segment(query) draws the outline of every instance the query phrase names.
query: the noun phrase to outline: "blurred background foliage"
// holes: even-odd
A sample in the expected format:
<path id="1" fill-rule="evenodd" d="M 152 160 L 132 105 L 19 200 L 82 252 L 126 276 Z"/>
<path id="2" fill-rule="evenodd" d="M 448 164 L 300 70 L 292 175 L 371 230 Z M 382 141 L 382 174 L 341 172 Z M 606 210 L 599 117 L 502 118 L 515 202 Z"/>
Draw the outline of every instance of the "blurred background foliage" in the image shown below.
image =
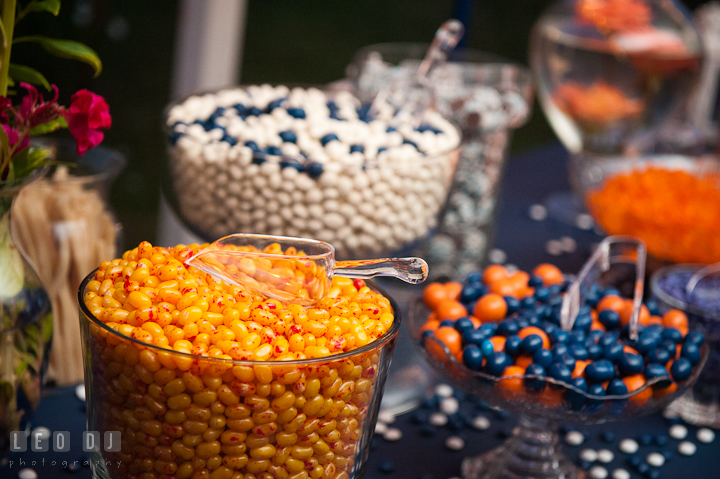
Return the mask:
<path id="1" fill-rule="evenodd" d="M 116 183 L 112 193 L 112 205 L 125 228 L 125 243 L 128 247 L 155 238 L 160 179 L 165 159 L 165 144 L 161 126 L 163 109 L 169 102 L 178 0 L 63 0 L 60 15 L 35 14 L 18 25 L 16 36 L 37 33 L 84 42 L 98 52 L 104 64 L 103 74 L 93 80 L 90 66 L 50 57 L 33 44 L 22 44 L 13 49 L 13 61 L 36 68 L 60 88 L 62 101 L 67 105 L 70 94 L 85 87 L 104 96 L 110 105 L 114 125 L 106 134 L 105 145 L 121 150 L 129 158 L 128 166 Z M 356 51 L 366 45 L 383 42 L 428 42 L 443 21 L 456 15 L 454 0 L 373 0 L 335 1 L 249 0 L 240 80 L 244 83 L 325 83 L 340 79 Z M 491 52 L 526 65 L 530 28 L 550 2 L 546 0 L 477 0 L 471 3 L 471 20 L 465 41 L 467 47 Z M 531 120 L 514 134 L 511 152 L 516 153 L 556 140 L 536 104 Z M 697 0 L 684 0 L 690 10 L 705 2 Z"/>

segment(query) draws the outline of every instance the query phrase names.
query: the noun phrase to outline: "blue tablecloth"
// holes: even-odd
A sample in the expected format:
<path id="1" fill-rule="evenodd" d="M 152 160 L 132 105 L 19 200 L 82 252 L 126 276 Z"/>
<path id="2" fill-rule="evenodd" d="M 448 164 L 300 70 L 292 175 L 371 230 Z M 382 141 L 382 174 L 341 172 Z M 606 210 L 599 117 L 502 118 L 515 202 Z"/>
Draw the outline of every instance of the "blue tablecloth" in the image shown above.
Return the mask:
<path id="1" fill-rule="evenodd" d="M 529 219 L 528 208 L 532 203 L 541 203 L 550 193 L 569 190 L 567 178 L 567 154 L 561 146 L 555 145 L 513 158 L 509 163 L 505 174 L 499 208 L 499 218 L 495 245 L 507 253 L 508 261 L 523 269 L 530 269 L 539 263 L 551 261 L 567 272 L 577 272 L 588 256 L 592 244 L 602 238 L 592 231 L 582 231 L 571 225 L 549 220 L 539 222 Z M 462 401 L 462 407 L 468 417 L 484 415 L 491 420 L 491 428 L 481 432 L 468 427 L 458 431 L 446 426 L 429 435 L 423 435 L 418 421 L 424 418 L 412 412 L 399 417 L 392 426 L 400 429 L 404 435 L 400 441 L 391 442 L 379 437 L 374 439 L 366 476 L 446 479 L 460 474 L 460 463 L 463 457 L 487 451 L 501 443 L 513 427 L 515 418 L 480 409 L 468 401 Z M 0 478 L 14 478 L 22 467 L 33 467 L 41 478 L 63 478 L 74 462 L 88 460 L 79 446 L 85 427 L 85 405 L 75 397 L 74 388 L 48 389 L 34 418 L 34 426 L 44 426 L 54 431 L 69 431 L 72 443 L 72 453 L 24 453 L 13 457 L 13 463 L 0 470 Z M 614 462 L 604 465 L 610 472 L 619 466 L 630 470 L 626 456 L 618 451 L 617 444 L 621 438 L 645 435 L 667 434 L 669 422 L 658 414 L 640 419 L 583 428 L 587 440 L 581 447 L 565 447 L 567 455 L 575 461 L 581 448 L 609 449 L 615 453 Z M 666 447 L 642 446 L 638 454 L 643 458 L 650 452 L 665 449 L 672 451 L 673 456 L 660 470 L 662 478 L 699 478 L 720 476 L 720 441 L 710 444 L 702 444 L 695 440 L 695 427 L 690 427 L 688 438 L 698 445 L 697 455 L 685 458 L 677 453 L 678 441 L 670 439 Z M 554 257 L 545 252 L 545 241 L 571 235 L 577 242 L 577 252 Z M 465 439 L 465 447 L 459 451 L 451 451 L 445 447 L 445 439 L 453 434 Z M 608 444 L 599 437 L 603 431 L 614 431 L 616 439 Z M 79 479 L 91 477 L 89 468 L 81 467 L 73 475 Z"/>

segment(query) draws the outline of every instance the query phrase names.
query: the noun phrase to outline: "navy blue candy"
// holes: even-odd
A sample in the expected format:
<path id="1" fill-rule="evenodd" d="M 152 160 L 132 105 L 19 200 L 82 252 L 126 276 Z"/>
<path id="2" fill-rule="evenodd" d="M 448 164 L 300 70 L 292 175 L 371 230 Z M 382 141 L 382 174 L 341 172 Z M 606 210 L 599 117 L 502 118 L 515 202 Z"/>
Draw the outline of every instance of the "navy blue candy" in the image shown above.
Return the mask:
<path id="1" fill-rule="evenodd" d="M 577 316 L 573 325 L 573 330 L 576 331 L 580 330 L 581 331 L 589 332 L 590 328 L 592 325 L 592 318 L 590 314 L 582 314 Z"/>
<path id="2" fill-rule="evenodd" d="M 521 307 L 524 309 L 532 309 L 536 306 L 536 302 L 535 298 L 531 296 L 528 296 L 520 300 Z"/>
<path id="3" fill-rule="evenodd" d="M 612 287 L 608 287 L 603 289 L 601 293 L 601 297 L 610 296 L 610 295 L 617 296 L 621 296 L 620 291 L 616 288 Z"/>
<path id="4" fill-rule="evenodd" d="M 524 378 L 524 382 L 526 386 L 529 390 L 538 392 L 543 390 L 546 385 L 546 381 L 538 378 L 528 378 Z M 526 368 L 525 375 L 532 375 L 544 377 L 546 376 L 546 372 L 545 368 L 538 364 L 532 363 Z"/>
<path id="5" fill-rule="evenodd" d="M 572 374 L 571 370 L 563 363 L 553 363 L 548 370 L 548 376 L 558 381 L 561 381 L 566 383 L 570 382 Z"/>
<path id="6" fill-rule="evenodd" d="M 256 107 L 252 107 L 247 110 L 247 114 L 251 116 L 260 116 L 263 112 L 260 108 Z"/>
<path id="7" fill-rule="evenodd" d="M 268 103 L 266 110 L 268 113 L 273 111 L 275 108 L 279 108 L 281 105 L 286 99 L 287 98 L 283 97 L 272 101 Z"/>
<path id="8" fill-rule="evenodd" d="M 521 352 L 523 340 L 515 335 L 507 337 L 504 347 L 505 352 L 511 356 L 518 356 Z"/>
<path id="9" fill-rule="evenodd" d="M 569 331 L 569 335 L 568 342 L 572 344 L 584 344 L 584 343 L 586 339 L 586 332 L 583 330 L 574 330 L 570 332 Z"/>
<path id="10" fill-rule="evenodd" d="M 633 454 L 633 455 L 628 456 L 628 461 L 631 466 L 636 467 L 640 465 L 642 461 L 638 455 L 637 454 Z"/>
<path id="11" fill-rule="evenodd" d="M 531 275 L 528 281 L 528 286 L 532 288 L 542 287 L 543 283 L 543 279 L 540 277 L 535 275 Z"/>
<path id="12" fill-rule="evenodd" d="M 554 358 L 562 355 L 568 353 L 568 348 L 565 344 L 561 343 L 559 343 L 552 347 L 551 351 L 553 355 Z"/>
<path id="13" fill-rule="evenodd" d="M 507 314 L 512 314 L 516 312 L 520 309 L 520 303 L 516 298 L 512 297 L 504 297 L 505 301 L 507 305 Z"/>
<path id="14" fill-rule="evenodd" d="M 647 472 L 646 476 L 647 474 L 648 479 L 659 479 L 661 475 L 660 471 L 656 468 L 652 468 Z"/>
<path id="15" fill-rule="evenodd" d="M 483 294 L 484 290 L 483 286 L 475 283 L 471 283 L 463 286 L 461 290 L 460 297 L 460 301 L 464 303 L 478 300 Z"/>
<path id="16" fill-rule="evenodd" d="M 525 353 L 530 354 L 534 354 L 535 352 L 543 347 L 543 339 L 539 335 L 535 334 L 530 334 L 523 339 L 520 345 L 521 350 Z"/>
<path id="17" fill-rule="evenodd" d="M 599 345 L 595 344 L 590 344 L 592 345 L 587 346 L 587 350 L 589 359 L 595 360 L 601 357 L 603 350 Z"/>
<path id="18" fill-rule="evenodd" d="M 260 165 L 266 162 L 266 161 L 265 157 L 263 153 L 255 153 L 254 155 L 253 153 L 252 163 L 258 165 Z"/>
<path id="19" fill-rule="evenodd" d="M 512 365 L 512 360 L 506 353 L 502 352 L 495 352 L 488 356 L 487 356 L 485 368 L 486 372 L 489 374 L 497 377 L 502 375 L 508 366 Z"/>
<path id="20" fill-rule="evenodd" d="M 296 132 L 291 131 L 287 130 L 289 131 L 284 131 L 279 133 L 280 138 L 285 142 L 296 143 L 297 141 L 297 137 L 295 133 Z"/>
<path id="21" fill-rule="evenodd" d="M 590 331 L 587 335 L 586 343 L 590 340 L 593 344 L 597 344 L 602 337 L 604 336 L 604 332 L 599 330 L 592 330 L 594 331 Z"/>
<path id="22" fill-rule="evenodd" d="M 529 320 L 529 316 L 525 315 L 519 315 L 515 321 L 516 326 L 517 325 L 518 329 L 522 329 L 529 326 L 530 324 Z"/>
<path id="23" fill-rule="evenodd" d="M 539 318 L 545 319 L 549 318 L 552 313 L 552 309 L 550 306 L 546 305 L 538 305 L 535 309 L 535 315 Z"/>
<path id="24" fill-rule="evenodd" d="M 311 162 L 306 166 L 306 170 L 308 174 L 311 178 L 317 178 L 321 176 L 323 172 L 323 166 L 321 163 L 317 162 Z"/>
<path id="25" fill-rule="evenodd" d="M 694 343 L 685 342 L 681 349 L 681 357 L 687 358 L 693 365 L 697 364 L 700 360 L 701 356 L 700 351 L 698 346 Z"/>
<path id="26" fill-rule="evenodd" d="M 368 122 L 372 119 L 369 117 L 369 113 L 372 105 L 368 103 L 369 104 L 364 104 L 357 108 L 356 109 L 358 116 L 359 119 L 366 122 Z"/>
<path id="27" fill-rule="evenodd" d="M 667 340 L 660 342 L 658 346 L 663 348 L 667 350 L 669 354 L 673 357 L 675 356 L 677 351 L 676 344 L 674 341 L 665 339 Z"/>
<path id="28" fill-rule="evenodd" d="M 287 110 L 288 114 L 294 118 L 299 119 L 304 119 L 306 118 L 306 114 L 303 108 L 288 108 Z"/>
<path id="29" fill-rule="evenodd" d="M 572 371 L 574 371 L 576 364 L 576 360 L 569 353 L 565 353 L 558 356 L 555 356 L 553 362 L 558 363 L 562 363 Z"/>
<path id="30" fill-rule="evenodd" d="M 578 344 L 571 344 L 568 348 L 568 353 L 577 360 L 588 360 L 589 356 L 588 350 L 583 346 Z"/>
<path id="31" fill-rule="evenodd" d="M 261 151 L 258 144 L 256 142 L 252 141 L 247 141 L 246 143 L 245 141 L 245 146 L 251 149 L 254 153 L 258 153 Z"/>
<path id="32" fill-rule="evenodd" d="M 480 344 L 480 348 L 484 357 L 488 358 L 493 355 L 494 351 L 494 347 L 491 341 L 487 339 Z"/>
<path id="33" fill-rule="evenodd" d="M 614 361 L 618 360 L 623 353 L 624 347 L 621 343 L 616 343 L 606 346 L 603 350 L 602 357 L 606 359 L 614 362 Z"/>
<path id="34" fill-rule="evenodd" d="M 426 338 L 433 335 L 433 330 L 426 330 L 422 332 L 420 342 L 421 340 L 421 344 L 425 345 L 426 343 Z"/>
<path id="35" fill-rule="evenodd" d="M 474 371 L 480 371 L 482 367 L 483 355 L 480 349 L 477 345 L 473 344 L 468 344 L 463 350 L 462 358 L 465 366 Z"/>
<path id="36" fill-rule="evenodd" d="M 543 321 L 540 326 L 541 328 L 546 334 L 550 338 L 551 335 L 558 329 L 557 326 L 552 323 L 548 321 Z"/>
<path id="37" fill-rule="evenodd" d="M 671 356 L 667 349 L 660 347 L 658 347 L 648 353 L 647 358 L 648 358 L 648 362 L 655 363 L 663 365 L 666 365 L 671 358 Z"/>
<path id="38" fill-rule="evenodd" d="M 339 140 L 339 138 L 336 134 L 332 133 L 329 133 L 320 138 L 320 141 L 323 146 L 326 146 L 329 142 Z"/>
<path id="39" fill-rule="evenodd" d="M 612 310 L 601 310 L 598 315 L 598 320 L 608 329 L 614 329 L 618 327 L 620 323 L 620 317 L 618 313 Z"/>
<path id="40" fill-rule="evenodd" d="M 417 144 L 415 142 L 405 138 L 404 140 L 403 138 L 403 144 L 408 144 L 412 146 L 416 149 L 419 149 Z"/>
<path id="41" fill-rule="evenodd" d="M 533 362 L 545 368 L 549 367 L 553 361 L 553 355 L 549 350 L 545 349 L 539 349 L 534 353 L 533 358 Z"/>
<path id="42" fill-rule="evenodd" d="M 474 325 L 472 321 L 469 317 L 462 317 L 457 319 L 454 323 L 454 328 L 462 334 L 464 331 L 474 329 Z"/>
<path id="43" fill-rule="evenodd" d="M 498 326 L 497 323 L 488 323 L 481 325 L 478 329 L 482 332 L 487 336 L 493 336 L 497 330 Z"/>
<path id="44" fill-rule="evenodd" d="M 628 394 L 628 390 L 626 384 L 620 379 L 614 379 L 609 382 L 607 387 L 607 391 L 606 391 L 608 395 L 615 395 L 619 396 Z"/>
<path id="45" fill-rule="evenodd" d="M 660 336 L 658 334 L 649 332 L 644 332 L 639 338 L 635 345 L 635 349 L 642 354 L 646 354 L 651 351 L 657 347 L 660 340 Z"/>
<path id="46" fill-rule="evenodd" d="M 172 145 L 175 145 L 179 139 L 183 136 L 183 133 L 179 132 L 174 132 L 169 135 L 169 140 Z"/>
<path id="47" fill-rule="evenodd" d="M 665 328 L 662 333 L 662 338 L 666 340 L 670 340 L 674 342 L 674 343 L 678 343 L 682 342 L 683 338 L 682 333 L 678 330 L 674 328 Z"/>
<path id="48" fill-rule="evenodd" d="M 275 146 L 269 146 L 266 148 L 266 152 L 268 155 L 277 156 L 282 156 L 282 150 L 279 148 Z"/>
<path id="49" fill-rule="evenodd" d="M 617 333 L 613 331 L 608 331 L 599 339 L 598 344 L 603 348 L 611 344 L 613 344 L 617 342 L 619 338 L 618 337 Z"/>
<path id="50" fill-rule="evenodd" d="M 666 445 L 668 441 L 668 437 L 667 436 L 663 434 L 658 434 L 660 435 L 655 436 L 654 441 L 656 445 L 660 446 L 664 446 Z"/>
<path id="51" fill-rule="evenodd" d="M 295 169 L 300 172 L 304 172 L 305 170 L 304 166 L 302 164 L 295 161 L 281 161 L 280 163 L 280 167 L 283 168 L 291 168 Z"/>
<path id="52" fill-rule="evenodd" d="M 649 434 L 644 434 L 638 438 L 638 442 L 642 445 L 644 446 L 648 446 L 652 444 L 653 440 L 653 436 Z"/>
<path id="53" fill-rule="evenodd" d="M 478 346 L 488 337 L 479 329 L 471 329 L 463 332 L 462 335 L 462 341 L 465 345 L 469 344 L 473 344 Z"/>
<path id="54" fill-rule="evenodd" d="M 533 295 L 536 300 L 540 302 L 545 302 L 549 299 L 550 295 L 550 292 L 548 288 L 544 287 L 539 287 L 541 288 L 536 288 Z"/>
<path id="55" fill-rule="evenodd" d="M 559 343 L 563 343 L 567 342 L 568 338 L 568 334 L 565 330 L 558 329 L 551 333 L 550 337 L 551 341 L 555 344 Z"/>
<path id="56" fill-rule="evenodd" d="M 691 331 L 686 335 L 685 340 L 686 343 L 692 343 L 698 345 L 696 346 L 701 346 L 704 342 L 704 338 L 703 334 L 698 331 Z"/>
<path id="57" fill-rule="evenodd" d="M 226 134 L 221 138 L 221 141 L 228 143 L 231 146 L 233 146 L 237 144 L 237 139 L 236 139 L 233 137 Z"/>
<path id="58" fill-rule="evenodd" d="M 587 365 L 584 371 L 584 376 L 589 382 L 596 383 L 603 383 L 613 378 L 615 374 L 614 366 L 612 362 L 606 359 L 600 359 Z"/>
<path id="59" fill-rule="evenodd" d="M 681 357 L 674 361 L 671 367 L 671 373 L 673 378 L 678 382 L 686 380 L 691 376 L 692 372 L 692 368 L 693 364 L 690 360 L 684 357 Z"/>
<path id="60" fill-rule="evenodd" d="M 588 386 L 588 394 L 594 396 L 603 397 L 606 395 L 605 388 L 600 384 L 593 384 Z M 602 404 L 603 400 L 599 399 L 590 399 L 587 401 L 591 404 L 596 405 Z"/>
<path id="61" fill-rule="evenodd" d="M 584 393 L 588 391 L 587 383 L 584 378 L 579 377 L 571 380 L 570 385 L 582 392 L 578 392 L 571 389 L 568 389 L 565 394 L 565 398 L 568 403 L 573 410 L 581 410 L 585 403 L 585 397 Z"/>
<path id="62" fill-rule="evenodd" d="M 604 442 L 608 443 L 612 443 L 615 439 L 615 433 L 611 431 L 606 431 L 602 433 L 601 438 Z"/>
<path id="63" fill-rule="evenodd" d="M 496 331 L 498 335 L 507 336 L 514 335 L 512 334 L 517 334 L 520 329 L 518 325 L 517 321 L 508 319 L 506 319 L 499 324 Z"/>
<path id="64" fill-rule="evenodd" d="M 643 371 L 644 367 L 644 360 L 642 356 L 633 353 L 626 352 L 622 353 L 617 362 L 618 367 L 621 373 L 626 376 L 631 375 L 638 374 Z"/>

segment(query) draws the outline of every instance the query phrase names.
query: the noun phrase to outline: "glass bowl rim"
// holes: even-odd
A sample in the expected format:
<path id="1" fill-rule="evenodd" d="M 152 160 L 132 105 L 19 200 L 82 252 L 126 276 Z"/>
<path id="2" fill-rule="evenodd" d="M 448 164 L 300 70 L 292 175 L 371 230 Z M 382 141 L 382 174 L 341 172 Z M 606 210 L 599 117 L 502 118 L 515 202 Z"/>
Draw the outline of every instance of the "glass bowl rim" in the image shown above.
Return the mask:
<path id="1" fill-rule="evenodd" d="M 497 377 L 481 371 L 473 371 L 459 361 L 451 352 L 445 343 L 433 336 L 428 336 L 424 341 L 431 340 L 440 347 L 451 363 L 476 378 L 491 381 L 495 383 L 508 379 L 537 379 L 556 385 L 580 395 L 586 399 L 595 400 L 623 400 L 630 399 L 647 389 L 663 381 L 661 377 L 649 379 L 639 388 L 632 392 L 622 395 L 609 395 L 599 396 L 591 394 L 563 381 L 546 376 L 525 374 Z M 683 389 L 692 385 L 696 382 L 706 363 L 709 356 L 709 348 L 706 342 L 701 347 L 701 359 L 693 368 L 693 374 L 681 384 Z M 425 307 L 422 298 L 416 298 L 411 305 L 408 316 L 413 318 L 413 313 L 417 313 L 420 306 Z M 415 346 L 421 349 L 427 358 L 435 359 L 420 342 L 414 336 L 412 339 Z M 409 320 L 407 328 L 413 321 Z"/>
<path id="2" fill-rule="evenodd" d="M 317 89 L 326 94 L 339 94 L 341 90 L 334 89 L 328 84 L 296 83 L 274 83 L 266 82 L 257 84 L 240 84 L 205 90 L 196 91 L 171 102 L 163 109 L 162 118 L 162 130 L 166 137 L 165 145 L 173 149 L 174 145 L 168 143 L 167 139 L 173 131 L 172 126 L 167 123 L 169 111 L 174 107 L 180 105 L 192 97 L 218 93 L 226 90 L 237 89 L 246 89 L 251 86 L 263 86 L 268 85 L 274 88 L 284 86 L 291 90 L 295 88 L 310 89 Z M 414 155 L 410 158 L 399 160 L 391 160 L 373 164 L 373 166 L 393 166 L 417 163 L 426 164 L 443 159 L 449 155 L 458 153 L 465 147 L 465 140 L 462 134 L 462 130 L 457 123 L 441 115 L 443 119 L 451 125 L 458 135 L 459 143 L 455 146 L 431 155 Z M 264 154 L 262 158 L 279 163 L 284 160 L 299 161 L 298 157 L 292 157 L 281 155 L 272 155 Z M 362 168 L 363 164 L 341 164 L 341 172 L 358 168 Z M 303 164 L 313 162 L 313 158 L 304 158 Z M 356 99 L 354 91 L 348 91 Z M 173 158 L 168 158 L 171 162 Z"/>
<path id="3" fill-rule="evenodd" d="M 158 353 L 162 352 L 194 360 L 220 364 L 227 364 L 233 366 L 244 366 L 299 367 L 337 361 L 347 359 L 379 349 L 383 347 L 398 335 L 402 319 L 400 308 L 394 299 L 372 281 L 366 280 L 366 285 L 370 286 L 373 290 L 382 294 L 390 303 L 393 310 L 394 318 L 393 325 L 379 338 L 359 348 L 341 353 L 315 358 L 311 358 L 300 360 L 276 361 L 260 361 L 216 358 L 181 352 L 146 343 L 120 333 L 111 328 L 94 316 L 85 305 L 84 294 L 88 283 L 94 279 L 95 273 L 100 269 L 96 267 L 82 282 L 78 290 L 78 298 L 81 321 L 83 316 L 90 322 L 122 340 L 153 350 Z"/>
<path id="4" fill-rule="evenodd" d="M 70 182 L 84 184 L 99 182 L 104 182 L 113 179 L 123 171 L 127 165 L 127 156 L 115 148 L 100 145 L 90 149 L 88 154 L 99 153 L 104 153 L 108 155 L 109 159 L 105 168 L 101 170 L 78 175 L 76 170 L 70 168 L 68 172 L 68 177 L 61 182 L 66 183 Z M 64 138 L 48 138 L 40 137 L 32 141 L 35 145 L 44 148 L 50 149 L 54 155 L 59 148 L 71 147 L 75 144 L 72 140 Z M 94 163 L 92 160 L 88 161 L 88 156 L 78 158 L 83 162 Z M 45 175 L 50 173 L 51 168 L 49 168 Z"/>
<path id="5" fill-rule="evenodd" d="M 275 240 L 274 242 L 296 247 L 293 243 L 301 243 L 313 244 L 327 248 L 326 252 L 322 253 L 298 255 L 275 254 L 271 253 L 235 251 L 224 251 L 231 255 L 235 253 L 241 256 L 245 255 L 262 258 L 275 259 L 309 260 L 310 261 L 328 259 L 332 257 L 334 262 L 335 247 L 332 244 L 319 240 L 308 238 L 286 236 L 243 233 L 234 233 L 220 238 L 211 244 L 221 241 L 227 238 L 238 237 L 253 239 L 264 239 Z M 197 256 L 207 250 L 199 250 L 193 257 Z"/>
<path id="6" fill-rule="evenodd" d="M 652 295 L 673 308 L 696 315 L 714 319 L 720 319 L 720 312 L 715 312 L 698 307 L 690 304 L 669 294 L 659 286 L 660 277 L 661 278 L 677 272 L 696 272 L 701 268 L 708 265 L 696 263 L 687 263 L 683 264 L 677 264 L 664 267 L 658 270 L 651 276 L 650 285 Z"/>

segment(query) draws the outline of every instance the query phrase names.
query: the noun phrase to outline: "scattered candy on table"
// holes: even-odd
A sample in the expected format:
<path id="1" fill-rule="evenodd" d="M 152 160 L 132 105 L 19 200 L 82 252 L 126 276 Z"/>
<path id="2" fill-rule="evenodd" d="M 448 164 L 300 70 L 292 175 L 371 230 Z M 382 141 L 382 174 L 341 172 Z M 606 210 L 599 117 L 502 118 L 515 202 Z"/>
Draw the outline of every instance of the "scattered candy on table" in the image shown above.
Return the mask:
<path id="1" fill-rule="evenodd" d="M 387 102 L 380 105 L 376 117 L 369 117 L 369 105 L 363 105 L 349 92 L 327 94 L 320 90 L 263 85 L 228 89 L 213 93 L 192 96 L 170 108 L 167 120 L 174 188 L 182 215 L 196 228 L 215 237 L 241 232 L 316 238 L 333 244 L 339 256 L 360 256 L 374 252 L 392 251 L 423 237 L 436 225 L 437 214 L 445 203 L 457 160 L 460 135 L 456 128 L 436 112 L 428 112 L 418 127 L 406 113 L 397 114 Z"/>
<path id="2" fill-rule="evenodd" d="M 695 454 L 697 450 L 697 446 L 693 443 L 688 441 L 682 441 L 678 446 L 678 452 L 683 455 L 688 456 L 694 455 Z"/>
<path id="3" fill-rule="evenodd" d="M 675 424 L 677 425 L 672 425 L 669 429 L 669 435 L 674 439 L 682 440 L 686 438 L 688 434 L 688 430 L 685 426 L 680 424 Z"/>

